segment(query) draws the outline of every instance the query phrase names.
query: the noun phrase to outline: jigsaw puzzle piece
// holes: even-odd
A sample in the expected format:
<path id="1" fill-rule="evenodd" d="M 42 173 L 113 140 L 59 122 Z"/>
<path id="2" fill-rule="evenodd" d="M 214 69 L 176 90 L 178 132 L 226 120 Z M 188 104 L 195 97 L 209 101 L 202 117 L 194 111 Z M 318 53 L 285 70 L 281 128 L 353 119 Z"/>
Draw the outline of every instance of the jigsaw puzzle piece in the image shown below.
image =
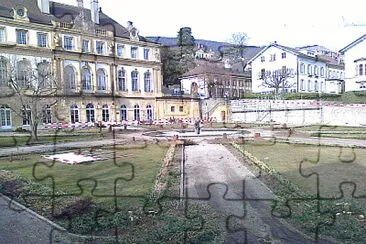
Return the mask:
<path id="1" fill-rule="evenodd" d="M 357 189 L 359 195 L 362 195 L 366 193 L 366 182 L 363 180 L 365 176 L 364 169 L 366 165 L 361 156 L 357 158 L 357 154 L 362 155 L 364 154 L 364 149 L 344 146 L 319 146 L 318 150 L 318 154 L 315 160 L 303 159 L 300 163 L 299 172 L 302 177 L 309 178 L 313 178 L 316 182 L 316 193 L 322 198 L 330 198 L 339 197 L 341 193 L 339 190 L 339 185 L 343 182 L 354 182 L 361 187 Z"/>

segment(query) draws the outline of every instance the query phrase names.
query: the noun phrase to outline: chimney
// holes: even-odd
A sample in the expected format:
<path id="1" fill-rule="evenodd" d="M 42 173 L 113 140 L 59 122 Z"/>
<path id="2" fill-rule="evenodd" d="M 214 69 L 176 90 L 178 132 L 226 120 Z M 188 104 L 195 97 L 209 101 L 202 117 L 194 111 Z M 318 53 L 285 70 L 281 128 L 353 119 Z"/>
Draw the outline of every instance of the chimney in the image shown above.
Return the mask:
<path id="1" fill-rule="evenodd" d="M 91 18 L 92 22 L 96 23 L 94 24 L 99 24 L 99 13 L 98 0 L 91 0 Z"/>
<path id="2" fill-rule="evenodd" d="M 38 6 L 42 13 L 49 14 L 50 14 L 50 9 L 49 0 L 38 0 L 37 3 L 38 1 Z"/>
<path id="3" fill-rule="evenodd" d="M 133 22 L 132 21 L 128 21 L 127 24 L 127 30 L 130 31 L 131 31 L 131 30 L 133 27 Z"/>

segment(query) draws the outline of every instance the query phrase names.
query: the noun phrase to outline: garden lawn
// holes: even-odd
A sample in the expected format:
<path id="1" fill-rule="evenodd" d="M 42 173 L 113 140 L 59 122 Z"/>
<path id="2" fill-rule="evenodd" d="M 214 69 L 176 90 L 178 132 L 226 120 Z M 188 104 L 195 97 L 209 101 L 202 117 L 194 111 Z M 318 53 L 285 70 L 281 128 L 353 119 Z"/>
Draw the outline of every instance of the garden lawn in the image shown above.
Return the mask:
<path id="1" fill-rule="evenodd" d="M 80 195 L 81 191 L 77 184 L 79 183 L 84 189 L 83 196 L 90 195 L 95 183 L 96 183 L 93 200 L 95 203 L 111 202 L 110 198 L 97 197 L 103 195 L 113 195 L 114 186 L 116 181 L 117 190 L 117 194 L 143 196 L 151 192 L 155 178 L 162 164 L 163 159 L 167 150 L 166 146 L 152 144 L 150 145 L 134 145 L 124 149 L 123 148 L 117 149 L 116 154 L 119 158 L 115 160 L 111 159 L 103 161 L 98 161 L 74 165 L 70 165 L 42 158 L 38 154 L 13 157 L 12 162 L 10 157 L 0 158 L 0 169 L 8 170 L 32 180 L 37 180 L 44 179 L 38 182 L 52 188 L 52 182 L 55 181 L 55 190 L 71 194 Z M 112 158 L 113 154 L 104 156 Z M 112 148 L 106 148 L 107 151 L 112 151 Z"/>

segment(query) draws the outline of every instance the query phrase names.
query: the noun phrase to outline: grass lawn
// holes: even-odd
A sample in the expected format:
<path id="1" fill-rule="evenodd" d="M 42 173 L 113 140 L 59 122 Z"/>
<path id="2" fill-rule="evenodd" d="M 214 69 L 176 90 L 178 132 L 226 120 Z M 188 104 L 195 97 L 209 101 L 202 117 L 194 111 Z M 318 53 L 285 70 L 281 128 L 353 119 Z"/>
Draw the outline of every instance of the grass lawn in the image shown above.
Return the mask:
<path id="1" fill-rule="evenodd" d="M 165 144 L 131 144 L 106 148 L 102 148 L 105 154 L 115 151 L 117 156 L 123 156 L 115 160 L 98 161 L 76 165 L 69 165 L 41 158 L 39 154 L 0 158 L 0 192 L 14 198 L 40 214 L 65 227 L 69 232 L 86 235 L 110 236 L 113 240 L 116 232 L 121 243 L 183 243 L 188 237 L 188 242 L 198 243 L 215 241 L 221 238 L 221 229 L 216 220 L 218 215 L 209 206 L 197 205 L 190 205 L 186 212 L 179 198 L 180 168 L 180 157 L 178 148 L 171 164 L 161 179 L 161 183 L 166 183 L 166 187 L 161 196 L 161 200 L 157 196 L 152 194 L 156 178 L 162 166 L 163 161 L 169 145 Z M 52 199 L 52 178 L 55 183 L 56 193 L 60 195 Z M 76 238 L 74 241 L 78 243 L 90 243 L 84 239 L 80 240 Z M 206 216 L 202 227 L 202 219 L 198 216 Z M 114 188 L 118 197 L 113 198 Z M 45 179 L 40 181 L 35 179 Z"/>
<path id="2" fill-rule="evenodd" d="M 245 144 L 241 146 L 258 159 L 279 173 L 282 178 L 288 180 L 299 188 L 292 188 L 289 192 L 287 185 L 282 182 L 276 182 L 271 175 L 265 172 L 262 174 L 264 179 L 270 178 L 267 183 L 275 192 L 278 195 L 285 199 L 289 199 L 293 197 L 299 197 L 305 200 L 300 200 L 296 201 L 292 200 L 289 202 L 292 212 L 290 218 L 294 223 L 310 233 L 314 234 L 317 227 L 321 234 L 334 237 L 338 240 L 359 243 L 366 239 L 366 226 L 364 218 L 366 215 L 366 160 L 366 149 L 318 146 L 311 145 L 291 144 L 279 143 L 270 145 L 258 142 Z M 316 212 L 318 201 L 305 199 L 316 198 L 318 190 L 317 179 L 317 175 L 319 179 L 319 196 L 326 199 L 319 201 L 321 213 Z"/>

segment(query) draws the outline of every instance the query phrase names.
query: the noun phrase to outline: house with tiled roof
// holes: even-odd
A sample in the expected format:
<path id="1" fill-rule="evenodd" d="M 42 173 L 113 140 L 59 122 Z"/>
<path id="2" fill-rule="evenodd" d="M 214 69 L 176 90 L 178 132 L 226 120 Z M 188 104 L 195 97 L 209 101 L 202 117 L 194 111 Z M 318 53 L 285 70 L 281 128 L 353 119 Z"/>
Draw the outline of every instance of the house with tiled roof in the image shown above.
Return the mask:
<path id="1" fill-rule="evenodd" d="M 316 55 L 310 55 L 295 48 L 285 46 L 278 44 L 275 42 L 264 48 L 248 62 L 251 68 L 252 86 L 252 93 L 273 93 L 276 89 L 267 82 L 265 82 L 265 78 L 266 74 L 273 74 L 273 78 L 277 74 L 286 74 L 282 80 L 283 84 L 278 84 L 278 92 L 285 93 L 293 92 L 308 93 L 340 93 L 342 85 L 337 83 L 334 87 L 335 82 L 328 80 L 328 68 L 329 60 L 323 59 Z"/>
<path id="2" fill-rule="evenodd" d="M 84 8 L 83 0 L 75 0 L 78 6 L 73 6 L 46 0 L 14 0 L 12 1 L 0 1 L 0 87 L 3 95 L 7 92 L 11 95 L 11 87 L 8 82 L 12 80 L 17 84 L 26 84 L 26 89 L 37 87 L 37 79 L 30 80 L 31 75 L 42 65 L 43 70 L 52 70 L 52 76 L 47 79 L 55 80 L 54 85 L 47 81 L 47 89 L 57 91 L 53 95 L 59 98 L 57 102 L 49 95 L 44 97 L 44 108 L 38 108 L 46 113 L 40 123 L 66 122 L 71 123 L 85 123 L 106 122 L 126 120 L 150 120 L 163 117 L 163 109 L 158 108 L 157 98 L 162 96 L 162 81 L 160 53 L 161 45 L 145 38 L 140 35 L 138 29 L 130 22 L 123 26 L 101 11 L 97 0 L 91 0 L 91 9 Z M 14 113 L 22 106 L 16 101 L 12 101 L 13 96 L 6 97 L 0 96 L 0 129 L 14 129 L 18 127 L 28 128 L 33 109 L 29 103 L 29 111 Z"/>
<path id="3" fill-rule="evenodd" d="M 344 55 L 345 69 L 345 91 L 366 91 L 366 34 L 365 34 L 340 50 L 340 52 Z"/>
<path id="4" fill-rule="evenodd" d="M 181 80 L 181 88 L 184 94 L 202 98 L 230 98 L 235 99 L 239 98 L 246 93 L 251 93 L 251 77 L 250 72 L 239 72 L 227 66 L 221 62 L 201 62 L 196 67 L 182 75 Z"/>

